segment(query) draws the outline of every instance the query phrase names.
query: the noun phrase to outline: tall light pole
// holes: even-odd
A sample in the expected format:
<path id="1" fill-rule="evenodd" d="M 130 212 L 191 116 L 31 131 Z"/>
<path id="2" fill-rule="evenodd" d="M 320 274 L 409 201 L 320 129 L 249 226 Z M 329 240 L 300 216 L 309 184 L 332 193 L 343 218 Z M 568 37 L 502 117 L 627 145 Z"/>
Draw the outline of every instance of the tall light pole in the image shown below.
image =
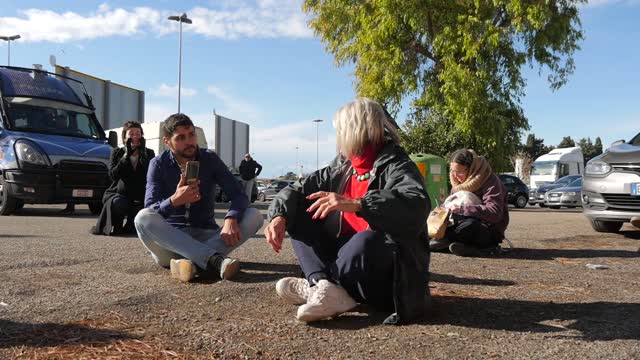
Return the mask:
<path id="1" fill-rule="evenodd" d="M 319 167 L 319 123 L 323 122 L 323 120 L 321 119 L 315 119 L 311 121 L 315 123 L 316 123 L 316 168 L 318 171 Z"/>
<path id="2" fill-rule="evenodd" d="M 179 22 L 179 60 L 178 83 L 178 113 L 180 113 L 181 86 L 181 64 L 182 42 L 182 23 L 192 24 L 192 20 L 188 18 L 186 13 L 181 14 L 183 15 L 177 16 L 169 16 L 167 19 L 172 20 Z"/>
<path id="3" fill-rule="evenodd" d="M 8 51 L 7 66 L 10 66 L 10 42 L 21 38 L 21 36 L 19 35 L 14 35 L 12 36 L 0 36 L 0 40 L 2 40 L 7 41 L 8 45 Z"/>

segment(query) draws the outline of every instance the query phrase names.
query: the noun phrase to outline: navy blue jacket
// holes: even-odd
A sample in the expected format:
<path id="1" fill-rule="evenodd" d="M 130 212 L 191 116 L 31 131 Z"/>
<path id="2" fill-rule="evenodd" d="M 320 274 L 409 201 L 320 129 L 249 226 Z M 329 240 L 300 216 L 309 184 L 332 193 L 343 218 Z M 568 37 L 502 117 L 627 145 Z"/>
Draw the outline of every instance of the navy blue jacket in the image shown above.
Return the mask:
<path id="1" fill-rule="evenodd" d="M 219 184 L 231 202 L 230 209 L 225 217 L 237 218 L 248 207 L 248 200 L 239 182 L 231 173 L 227 167 L 217 155 L 204 149 L 198 149 L 195 160 L 200 162 L 198 178 L 200 182 L 199 188 L 201 200 L 190 204 L 189 215 L 189 225 L 194 227 L 209 228 L 218 228 L 214 218 L 215 212 L 215 201 L 214 196 L 215 184 Z M 175 158 L 170 150 L 166 150 L 151 160 L 147 176 L 147 183 L 144 203 L 146 208 L 151 208 L 166 218 L 169 223 L 178 227 L 184 224 L 185 206 L 174 207 L 169 199 L 175 192 L 180 179 L 181 170 Z"/>

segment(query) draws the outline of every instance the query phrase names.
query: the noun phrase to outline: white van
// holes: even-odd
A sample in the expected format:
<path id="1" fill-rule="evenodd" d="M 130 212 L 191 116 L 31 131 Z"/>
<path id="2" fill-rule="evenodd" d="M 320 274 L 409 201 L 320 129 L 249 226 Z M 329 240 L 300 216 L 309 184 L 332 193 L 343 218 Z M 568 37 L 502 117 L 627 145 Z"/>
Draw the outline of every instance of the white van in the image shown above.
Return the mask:
<path id="1" fill-rule="evenodd" d="M 547 154 L 541 156 L 534 161 L 531 167 L 530 188 L 535 189 L 545 184 L 553 182 L 564 176 L 571 175 L 580 175 L 584 174 L 584 159 L 582 151 L 580 147 L 571 147 L 567 148 L 561 148 L 555 149 Z"/>

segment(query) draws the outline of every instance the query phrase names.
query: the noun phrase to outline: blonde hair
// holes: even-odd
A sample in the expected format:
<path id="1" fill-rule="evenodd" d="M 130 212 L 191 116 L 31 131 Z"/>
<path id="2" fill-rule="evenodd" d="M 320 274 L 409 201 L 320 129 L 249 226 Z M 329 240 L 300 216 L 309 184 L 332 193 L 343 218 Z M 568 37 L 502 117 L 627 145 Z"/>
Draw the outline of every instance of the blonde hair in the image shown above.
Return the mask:
<path id="1" fill-rule="evenodd" d="M 368 98 L 359 98 L 347 104 L 338 110 L 334 117 L 333 124 L 336 129 L 337 150 L 346 156 L 353 155 L 361 155 L 367 145 L 372 145 L 375 147 L 383 145 L 387 138 L 399 145 L 400 139 L 396 129 L 380 104 Z"/>

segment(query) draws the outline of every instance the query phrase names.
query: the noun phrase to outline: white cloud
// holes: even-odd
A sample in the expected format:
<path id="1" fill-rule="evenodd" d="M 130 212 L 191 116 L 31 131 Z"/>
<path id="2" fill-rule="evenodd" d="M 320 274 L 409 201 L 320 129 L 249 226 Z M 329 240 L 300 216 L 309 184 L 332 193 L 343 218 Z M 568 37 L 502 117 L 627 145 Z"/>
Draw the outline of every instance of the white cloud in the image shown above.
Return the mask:
<path id="1" fill-rule="evenodd" d="M 177 92 L 178 86 L 176 85 L 172 86 L 162 83 L 155 89 L 151 90 L 151 94 L 154 96 L 165 97 L 177 97 Z M 181 87 L 181 96 L 189 97 L 197 95 L 197 90 L 190 88 Z"/>
<path id="2" fill-rule="evenodd" d="M 264 121 L 264 116 L 262 111 L 248 101 L 234 95 L 230 93 L 230 91 L 211 84 L 207 89 L 207 92 L 215 97 L 220 102 L 214 105 L 217 113 L 229 118 L 239 121 L 247 123 L 251 125 L 258 125 Z"/>
<path id="3" fill-rule="evenodd" d="M 177 22 L 167 20 L 167 16 L 179 13 L 175 11 L 145 7 L 137 7 L 132 9 L 112 8 L 107 4 L 100 4 L 95 12 L 82 14 L 70 11 L 58 12 L 52 10 L 31 8 L 19 11 L 17 17 L 0 17 L 0 33 L 19 33 L 22 37 L 21 41 L 30 42 L 48 42 L 61 43 L 117 36 L 138 36 L 151 34 L 157 36 L 175 32 L 178 26 Z M 256 4 L 247 4 L 241 1 L 231 2 L 223 2 L 215 8 L 196 7 L 186 12 L 194 24 L 183 26 L 183 32 L 193 32 L 207 37 L 228 39 L 247 38 L 274 38 L 278 37 L 297 38 L 311 37 L 312 33 L 306 24 L 306 20 L 301 8 L 301 0 L 258 0 Z"/>

